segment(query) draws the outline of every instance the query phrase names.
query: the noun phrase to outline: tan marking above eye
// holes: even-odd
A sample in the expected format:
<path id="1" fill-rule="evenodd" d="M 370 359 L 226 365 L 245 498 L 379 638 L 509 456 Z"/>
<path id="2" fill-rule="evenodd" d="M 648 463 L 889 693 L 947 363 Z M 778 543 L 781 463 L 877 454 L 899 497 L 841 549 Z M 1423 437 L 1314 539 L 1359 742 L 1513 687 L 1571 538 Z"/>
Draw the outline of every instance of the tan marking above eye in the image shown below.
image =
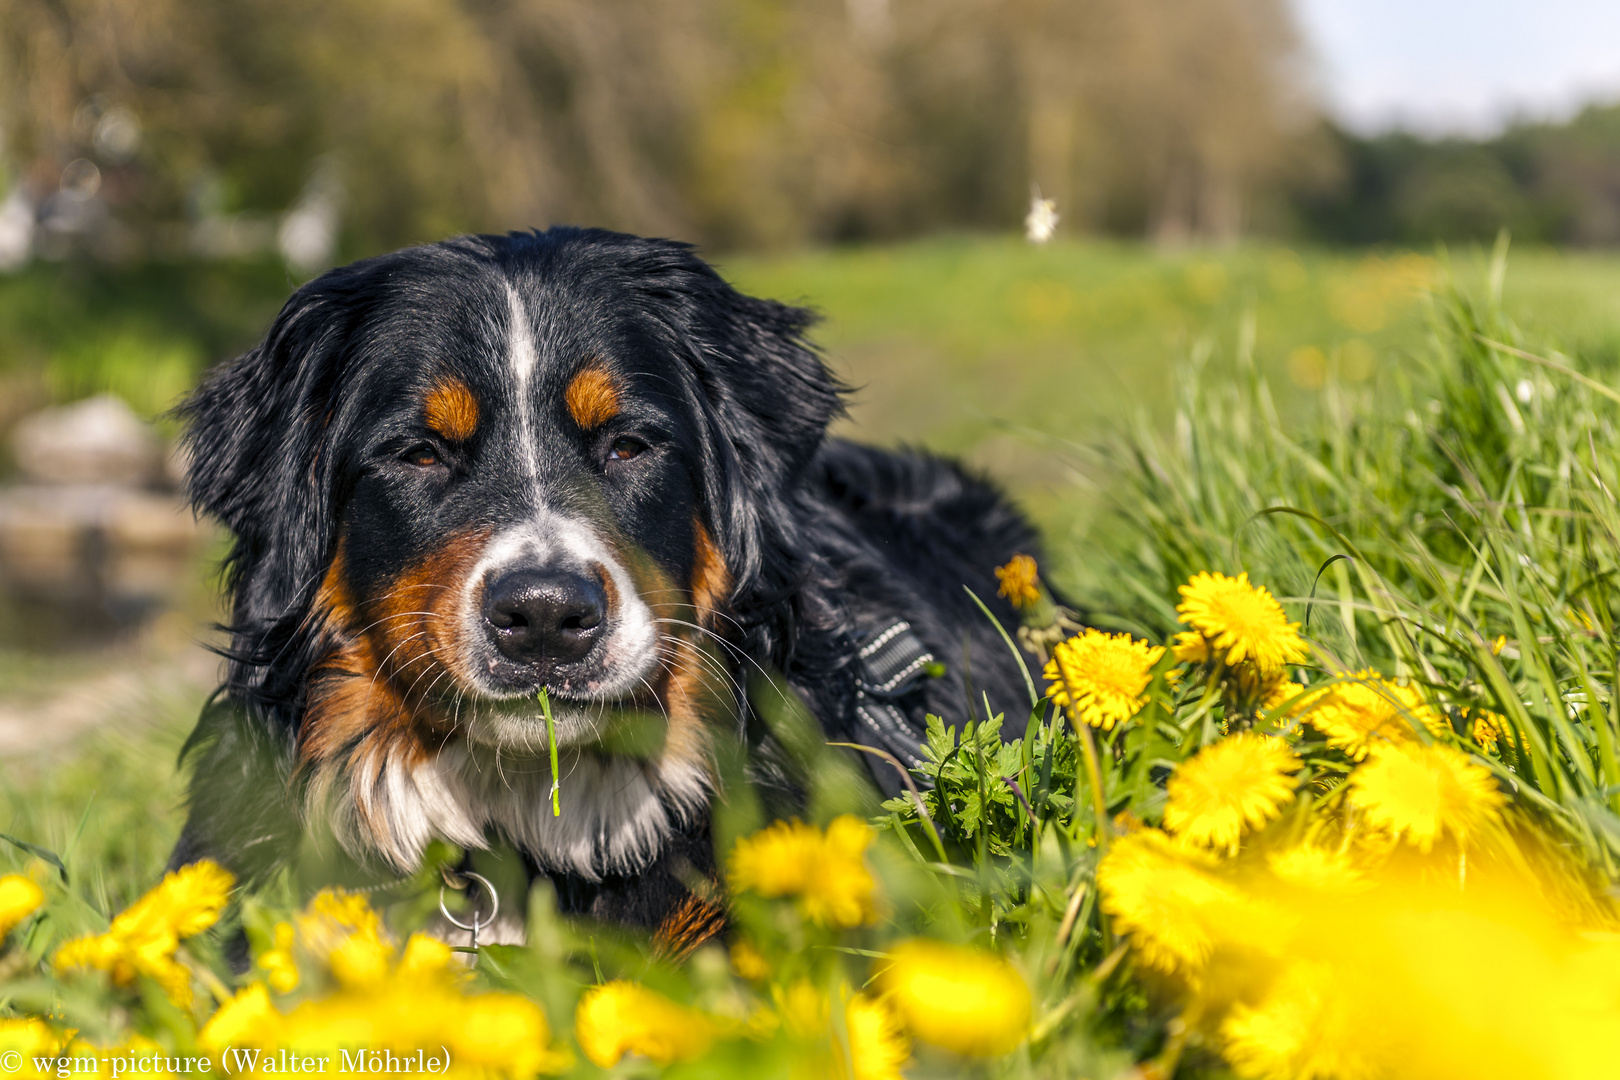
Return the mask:
<path id="1" fill-rule="evenodd" d="M 452 377 L 439 382 L 427 396 L 424 402 L 425 419 L 429 428 L 446 439 L 458 442 L 468 439 L 476 430 L 479 418 L 479 406 L 470 389 L 460 380 Z"/>
<path id="2" fill-rule="evenodd" d="M 601 367 L 589 366 L 574 375 L 565 392 L 565 403 L 571 417 L 582 429 L 590 431 L 611 419 L 620 412 L 619 388 L 615 378 Z"/>

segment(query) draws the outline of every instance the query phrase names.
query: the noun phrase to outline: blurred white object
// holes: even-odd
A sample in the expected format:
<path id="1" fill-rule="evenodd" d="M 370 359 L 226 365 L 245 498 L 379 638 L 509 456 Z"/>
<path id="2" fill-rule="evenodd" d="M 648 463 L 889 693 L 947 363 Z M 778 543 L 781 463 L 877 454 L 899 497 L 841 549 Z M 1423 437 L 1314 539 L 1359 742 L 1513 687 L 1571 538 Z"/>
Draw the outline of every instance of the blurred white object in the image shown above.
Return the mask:
<path id="1" fill-rule="evenodd" d="M 890 0 L 846 0 L 846 9 L 856 37 L 860 41 L 875 45 L 887 44 L 891 40 L 893 27 Z"/>
<path id="2" fill-rule="evenodd" d="M 60 182 L 60 193 L 64 196 L 86 201 L 95 196 L 101 187 L 102 179 L 101 171 L 95 163 L 84 157 L 72 161 L 64 168 Z"/>
<path id="3" fill-rule="evenodd" d="M 105 484 L 132 487 L 146 486 L 165 474 L 161 439 L 120 399 L 111 395 L 100 395 L 65 406 L 44 409 L 19 420 L 12 434 L 12 450 L 20 471 L 28 481 L 46 484 Z"/>
<path id="4" fill-rule="evenodd" d="M 1060 218 L 1056 211 L 1055 200 L 1042 198 L 1037 189 L 1032 196 L 1031 207 L 1024 221 L 1027 239 L 1034 244 L 1044 244 L 1052 238 Z"/>
<path id="5" fill-rule="evenodd" d="M 36 208 L 19 183 L 13 188 L 0 207 L 0 271 L 18 269 L 27 263 L 32 253 L 33 240 L 36 218 Z"/>
<path id="6" fill-rule="evenodd" d="M 277 247 L 294 271 L 311 274 L 332 265 L 336 250 L 343 191 L 335 169 L 329 161 L 317 167 L 293 207 L 283 218 L 277 237 Z"/>
<path id="7" fill-rule="evenodd" d="M 141 143 L 142 131 L 140 123 L 134 112 L 124 106 L 114 106 L 101 115 L 93 130 L 92 142 L 97 152 L 110 161 L 121 164 L 134 156 Z"/>

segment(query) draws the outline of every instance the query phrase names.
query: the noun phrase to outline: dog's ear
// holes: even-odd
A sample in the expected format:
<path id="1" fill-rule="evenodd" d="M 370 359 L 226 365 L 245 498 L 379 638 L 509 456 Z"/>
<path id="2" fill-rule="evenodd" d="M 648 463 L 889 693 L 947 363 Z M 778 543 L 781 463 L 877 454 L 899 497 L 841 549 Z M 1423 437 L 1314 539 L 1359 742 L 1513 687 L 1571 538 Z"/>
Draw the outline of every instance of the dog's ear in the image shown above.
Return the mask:
<path id="1" fill-rule="evenodd" d="M 795 589 L 801 576 L 802 534 L 795 523 L 794 504 L 807 466 L 822 444 L 829 423 L 844 412 L 843 387 L 804 337 L 816 318 L 811 311 L 741 295 L 727 286 L 719 298 L 721 348 L 712 354 L 718 376 L 709 387 L 724 438 L 721 444 L 735 456 L 733 462 L 718 462 L 707 478 L 707 497 L 723 551 L 735 553 L 736 600 L 745 607 L 752 603 L 779 608 L 784 591 Z"/>
<path id="2" fill-rule="evenodd" d="M 685 245 L 662 241 L 642 241 L 644 257 L 633 269 L 651 308 L 667 321 L 693 380 L 690 392 L 706 437 L 699 440 L 699 470 L 708 521 L 734 580 L 733 601 L 747 604 L 751 595 L 767 604 L 791 587 L 799 544 L 793 523 L 792 500 L 831 420 L 842 414 L 844 389 L 805 336 L 817 317 L 808 310 L 742 295 Z"/>
<path id="3" fill-rule="evenodd" d="M 331 450 L 334 416 L 344 375 L 344 357 L 348 328 L 355 316 L 353 290 L 338 271 L 303 287 L 286 303 L 262 343 L 211 372 L 176 413 L 185 425 L 188 490 L 195 509 L 217 516 L 236 536 L 228 562 L 229 584 L 236 596 L 236 622 L 262 625 L 290 616 L 317 581 L 333 546 L 336 462 Z"/>

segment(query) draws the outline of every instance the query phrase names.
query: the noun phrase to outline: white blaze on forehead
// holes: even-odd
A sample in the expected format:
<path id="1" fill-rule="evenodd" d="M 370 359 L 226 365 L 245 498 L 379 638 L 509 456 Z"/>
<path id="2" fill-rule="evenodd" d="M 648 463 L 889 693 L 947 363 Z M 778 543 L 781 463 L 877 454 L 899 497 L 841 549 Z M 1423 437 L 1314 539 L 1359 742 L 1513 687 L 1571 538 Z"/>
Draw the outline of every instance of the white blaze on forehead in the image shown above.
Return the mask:
<path id="1" fill-rule="evenodd" d="M 513 377 L 518 413 L 518 428 L 517 437 L 523 450 L 528 475 L 532 481 L 538 477 L 538 465 L 532 395 L 533 376 L 536 363 L 536 354 L 527 311 L 516 289 L 508 282 L 506 288 L 509 307 L 508 361 Z"/>

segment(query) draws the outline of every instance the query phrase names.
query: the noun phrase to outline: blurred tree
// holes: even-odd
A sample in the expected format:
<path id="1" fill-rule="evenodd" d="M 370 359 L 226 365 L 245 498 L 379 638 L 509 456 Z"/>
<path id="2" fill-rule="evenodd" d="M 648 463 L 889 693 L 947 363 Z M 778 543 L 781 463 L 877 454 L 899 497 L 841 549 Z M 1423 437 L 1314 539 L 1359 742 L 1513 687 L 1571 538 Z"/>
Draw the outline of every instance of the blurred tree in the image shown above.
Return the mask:
<path id="1" fill-rule="evenodd" d="M 104 255 L 150 256 L 268 235 L 266 223 L 335 174 L 346 190 L 344 252 L 353 255 L 469 229 L 522 227 L 569 219 L 736 246 L 899 235 L 941 227 L 1017 227 L 1034 184 L 1058 199 L 1065 221 L 1086 228 L 1152 234 L 1166 241 L 1236 237 L 1262 200 L 1306 158 L 1298 148 L 1313 116 L 1285 0 L 691 0 L 146 0 L 0 0 L 0 153 L 25 175 L 37 200 L 96 179 L 108 219 L 82 233 Z M 199 230 L 199 223 L 229 220 L 237 232 Z"/>
<path id="2" fill-rule="evenodd" d="M 1567 122 L 1521 122 L 1488 139 L 1424 138 L 1400 131 L 1369 137 L 1328 129 L 1344 167 L 1339 183 L 1294 193 L 1301 230 L 1315 239 L 1354 243 L 1488 240 L 1506 226 L 1518 240 L 1591 246 L 1620 244 L 1620 104 L 1588 106 Z"/>

